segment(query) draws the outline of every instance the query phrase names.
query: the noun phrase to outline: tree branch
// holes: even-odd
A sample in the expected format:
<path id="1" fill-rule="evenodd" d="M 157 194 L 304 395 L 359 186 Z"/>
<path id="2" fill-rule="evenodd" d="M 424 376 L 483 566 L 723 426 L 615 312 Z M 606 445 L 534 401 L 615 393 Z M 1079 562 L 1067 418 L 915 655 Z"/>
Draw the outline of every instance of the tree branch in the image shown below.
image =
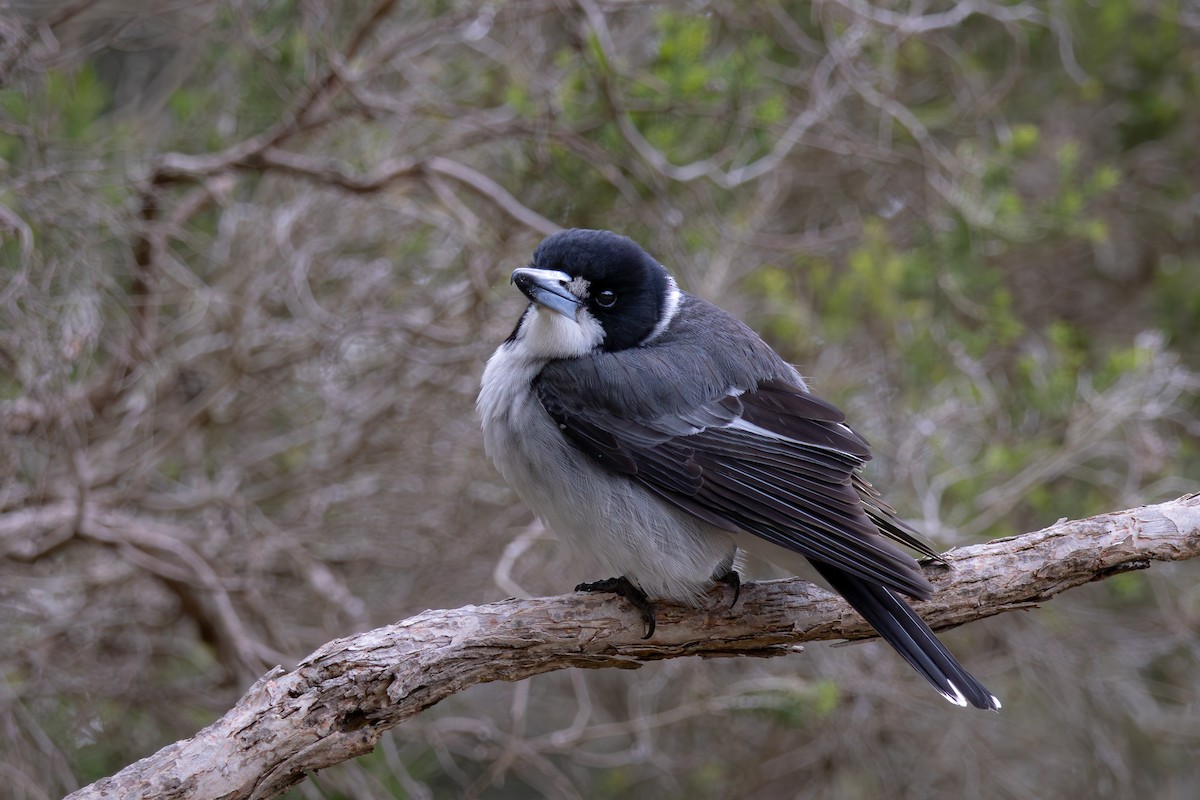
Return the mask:
<path id="1" fill-rule="evenodd" d="M 839 597 L 796 579 L 746 585 L 734 613 L 729 612 L 729 589 L 718 590 L 706 611 L 660 605 L 656 638 L 643 642 L 641 618 L 622 601 L 605 595 L 574 594 L 427 611 L 398 623 L 327 643 L 288 671 L 279 666 L 259 679 L 229 712 L 207 728 L 69 796 L 69 800 L 133 796 L 153 798 L 272 798 L 304 779 L 306 773 L 371 752 L 381 734 L 451 695 L 476 684 L 498 680 L 515 681 L 563 668 L 636 668 L 645 662 L 682 656 L 779 656 L 794 651 L 800 643 L 817 640 L 869 638 L 872 632 Z M 1200 495 L 1188 495 L 1175 501 L 1056 524 L 1045 530 L 954 550 L 946 556 L 951 569 L 929 569 L 938 594 L 917 608 L 934 629 L 949 627 L 1007 611 L 1033 607 L 1067 589 L 1158 562 L 1200 557 Z"/>

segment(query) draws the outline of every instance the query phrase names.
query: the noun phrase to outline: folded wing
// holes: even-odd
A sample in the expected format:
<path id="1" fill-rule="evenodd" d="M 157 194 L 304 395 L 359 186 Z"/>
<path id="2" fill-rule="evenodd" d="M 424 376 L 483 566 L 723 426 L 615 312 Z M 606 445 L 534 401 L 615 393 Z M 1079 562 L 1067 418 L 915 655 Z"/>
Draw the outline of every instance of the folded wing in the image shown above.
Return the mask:
<path id="1" fill-rule="evenodd" d="M 858 471 L 870 455 L 867 443 L 847 426 L 840 410 L 788 381 L 772 379 L 651 418 L 642 418 L 614 405 L 614 401 L 594 402 L 586 392 L 566 391 L 565 375 L 551 371 L 542 374 L 534 385 L 541 403 L 571 441 L 605 468 L 624 475 L 684 511 L 727 530 L 743 530 L 853 576 L 922 599 L 930 597 L 931 589 L 913 558 L 889 542 L 886 536 L 936 558 L 936 553 L 896 517 Z"/>

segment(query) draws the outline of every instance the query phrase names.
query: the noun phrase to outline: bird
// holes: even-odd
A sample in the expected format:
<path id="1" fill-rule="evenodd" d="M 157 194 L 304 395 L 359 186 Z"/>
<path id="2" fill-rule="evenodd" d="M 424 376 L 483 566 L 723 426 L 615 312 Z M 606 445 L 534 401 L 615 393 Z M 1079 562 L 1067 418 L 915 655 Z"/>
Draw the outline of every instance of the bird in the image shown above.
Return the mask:
<path id="1" fill-rule="evenodd" d="M 611 231 L 571 228 L 552 233 L 537 246 L 528 265 L 512 271 L 510 282 L 530 300 L 515 328 L 486 362 L 476 403 L 486 452 L 504 479 L 585 566 L 612 577 L 576 586 L 577 591 L 616 592 L 640 610 L 648 639 L 655 631 L 654 601 L 699 606 L 705 593 L 721 582 L 740 592 L 739 549 L 784 565 L 802 555 L 828 586 L 840 594 L 942 697 L 959 706 L 999 710 L 1002 703 L 963 667 L 901 596 L 928 600 L 934 591 L 916 559 L 897 544 L 939 561 L 939 554 L 900 518 L 862 474 L 871 449 L 835 406 L 813 394 L 799 372 L 734 315 L 681 289 L 669 271 L 635 241 Z"/>

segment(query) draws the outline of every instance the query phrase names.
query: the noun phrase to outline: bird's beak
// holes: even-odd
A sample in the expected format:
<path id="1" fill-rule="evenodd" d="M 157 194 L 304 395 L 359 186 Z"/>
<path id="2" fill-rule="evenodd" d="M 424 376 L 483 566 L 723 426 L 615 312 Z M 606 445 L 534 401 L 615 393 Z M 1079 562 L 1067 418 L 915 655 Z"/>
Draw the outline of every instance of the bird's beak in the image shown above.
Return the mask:
<path id="1" fill-rule="evenodd" d="M 567 318 L 574 320 L 578 309 L 583 303 L 565 287 L 571 279 L 570 275 L 558 271 L 529 268 L 518 268 L 511 274 L 511 281 L 532 301 Z"/>

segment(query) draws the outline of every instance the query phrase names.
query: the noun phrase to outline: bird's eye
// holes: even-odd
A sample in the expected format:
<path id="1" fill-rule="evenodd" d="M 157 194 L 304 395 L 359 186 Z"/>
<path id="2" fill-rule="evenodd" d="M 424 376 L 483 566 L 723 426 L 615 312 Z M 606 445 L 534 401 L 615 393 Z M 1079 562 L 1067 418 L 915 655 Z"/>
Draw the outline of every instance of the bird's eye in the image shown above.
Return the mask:
<path id="1" fill-rule="evenodd" d="M 616 303 L 617 297 L 616 293 L 610 289 L 605 289 L 596 294 L 596 301 L 601 307 L 610 308 Z"/>

